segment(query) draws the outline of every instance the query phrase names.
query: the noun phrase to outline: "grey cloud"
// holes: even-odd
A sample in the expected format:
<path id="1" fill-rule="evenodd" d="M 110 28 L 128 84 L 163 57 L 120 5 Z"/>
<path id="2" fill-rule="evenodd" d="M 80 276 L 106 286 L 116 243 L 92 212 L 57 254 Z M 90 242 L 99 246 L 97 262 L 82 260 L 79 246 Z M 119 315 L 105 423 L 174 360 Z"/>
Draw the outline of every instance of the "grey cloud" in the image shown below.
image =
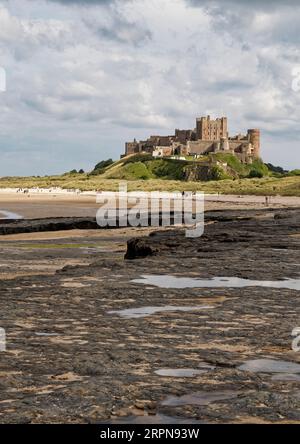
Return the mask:
<path id="1" fill-rule="evenodd" d="M 293 44 L 298 45 L 300 41 L 299 27 L 300 23 L 299 10 L 300 6 L 300 2 L 295 0 L 288 0 L 284 2 L 280 0 L 249 1 L 245 0 L 217 0 L 213 1 L 203 0 L 184 0 L 188 6 L 199 7 L 203 7 L 212 20 L 212 25 L 216 32 L 227 33 L 234 40 L 240 42 L 242 49 L 246 51 L 250 49 L 249 38 L 254 42 L 260 40 L 265 47 L 269 44 L 273 46 L 275 42 L 285 45 Z"/>
<path id="2" fill-rule="evenodd" d="M 300 2 L 280 2 L 269 0 L 274 9 L 267 9 L 267 2 L 224 0 L 215 1 L 199 0 L 162 0 L 165 9 L 162 14 L 156 9 L 160 1 L 90 0 L 11 0 L 6 2 L 7 10 L 0 6 L 0 63 L 7 68 L 9 90 L 1 96 L 0 111 L 0 174 L 38 174 L 59 172 L 81 167 L 88 169 L 103 157 L 119 158 L 126 140 L 141 139 L 156 131 L 166 134 L 173 132 L 175 127 L 188 128 L 193 126 L 195 116 L 207 113 L 216 116 L 224 113 L 228 116 L 231 134 L 258 126 L 262 131 L 264 160 L 287 167 L 300 162 L 298 151 L 300 110 L 300 94 L 292 90 L 292 68 L 300 62 L 297 27 L 300 14 L 284 5 L 298 5 Z M 196 10 L 188 6 L 204 6 Z M 287 144 L 285 133 L 291 136 Z M 23 5 L 23 9 L 17 10 L 18 4 Z"/>
<path id="3" fill-rule="evenodd" d="M 137 45 L 147 40 L 151 40 L 151 32 L 148 30 L 144 31 L 140 29 L 129 23 L 120 23 L 117 28 L 111 29 L 103 27 L 98 28 L 97 33 L 105 38 L 118 41 L 121 43 L 132 43 Z"/>
<path id="4" fill-rule="evenodd" d="M 239 91 L 248 90 L 256 86 L 249 82 L 244 81 L 239 79 L 234 79 L 236 80 L 228 80 L 213 82 L 209 87 L 211 90 L 219 92 L 234 91 Z"/>
<path id="5" fill-rule="evenodd" d="M 92 6 L 101 5 L 109 5 L 117 2 L 121 0 L 48 0 L 46 1 L 51 2 L 53 2 L 62 4 L 67 6 L 70 5 L 88 5 Z M 129 0 L 122 0 L 123 1 L 131 1 Z"/>
<path id="6" fill-rule="evenodd" d="M 149 29 L 146 28 L 143 24 L 132 21 L 123 16 L 117 7 L 118 4 L 123 5 L 132 1 L 130 0 L 46 0 L 51 3 L 59 3 L 63 5 L 94 6 L 108 6 L 107 10 L 108 16 L 103 15 L 101 16 L 93 14 L 93 10 L 91 7 L 92 14 L 84 18 L 83 21 L 87 28 L 100 38 L 127 44 L 139 45 L 151 39 L 152 35 Z"/>
<path id="7" fill-rule="evenodd" d="M 98 37 L 103 38 L 108 40 L 112 40 L 120 43 L 124 43 L 136 45 L 139 45 L 147 41 L 151 40 L 152 36 L 150 30 L 146 29 L 140 24 L 128 21 L 123 17 L 115 11 L 115 12 L 111 17 L 109 23 L 100 23 L 95 19 L 87 19 L 83 21 L 91 31 L 92 30 Z"/>
<path id="8" fill-rule="evenodd" d="M 300 6 L 298 0 L 284 0 L 286 1 L 278 0 L 222 0 L 221 2 L 217 0 L 185 0 L 188 5 L 193 6 L 203 6 L 210 5 L 208 6 L 221 5 L 227 5 L 247 7 L 252 9 L 256 8 L 261 9 L 271 9 L 275 6 L 283 7 Z"/>
<path id="9" fill-rule="evenodd" d="M 281 6 L 299 6 L 299 0 L 244 0 L 222 0 L 221 4 L 229 4 L 263 8 L 271 8 L 278 5 Z M 55 2 L 68 5 L 71 4 L 87 4 L 85 5 L 109 4 L 121 1 L 123 2 L 132 0 L 46 0 L 50 2 Z M 218 3 L 218 0 L 184 0 L 189 4 L 193 6 L 209 5 L 213 5 L 214 3 Z"/>

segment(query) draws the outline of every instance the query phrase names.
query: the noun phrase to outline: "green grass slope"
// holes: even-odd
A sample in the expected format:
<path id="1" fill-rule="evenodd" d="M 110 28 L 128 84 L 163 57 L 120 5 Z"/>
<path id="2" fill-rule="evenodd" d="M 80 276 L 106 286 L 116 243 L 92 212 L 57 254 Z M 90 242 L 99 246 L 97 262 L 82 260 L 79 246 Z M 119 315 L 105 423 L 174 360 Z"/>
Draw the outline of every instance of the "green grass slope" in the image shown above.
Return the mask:
<path id="1" fill-rule="evenodd" d="M 103 178 L 131 180 L 163 179 L 170 180 L 185 180 L 188 176 L 187 172 L 189 168 L 203 168 L 209 164 L 211 169 L 211 174 L 208 174 L 208 180 L 213 179 L 223 179 L 251 177 L 262 177 L 267 176 L 271 173 L 265 164 L 259 159 L 255 160 L 252 165 L 242 164 L 237 157 L 231 154 L 218 153 L 202 157 L 196 160 L 183 160 L 167 158 L 154 159 L 150 154 L 139 154 L 130 156 L 119 161 L 109 166 L 103 173 Z M 225 163 L 228 167 L 224 167 Z"/>
<path id="2" fill-rule="evenodd" d="M 242 164 L 236 157 L 230 154 L 219 153 L 212 155 L 204 156 L 196 161 L 189 159 L 184 161 L 175 159 L 154 159 L 150 154 L 132 155 L 115 162 L 107 161 L 100 162 L 91 173 L 80 173 L 73 172 L 55 176 L 33 177 L 6 177 L 0 178 L 0 188 L 31 188 L 38 187 L 42 188 L 59 187 L 66 189 L 79 189 L 83 191 L 96 190 L 118 190 L 120 180 L 128 180 L 128 189 L 150 191 L 154 190 L 169 191 L 203 191 L 207 193 L 270 195 L 300 196 L 300 181 L 299 170 L 295 170 L 295 176 L 290 173 L 280 174 L 271 170 L 259 159 L 251 165 Z M 212 179 L 218 180 L 208 180 L 186 181 L 188 168 L 206 167 L 211 164 Z M 223 164 L 228 166 L 223 170 Z"/>

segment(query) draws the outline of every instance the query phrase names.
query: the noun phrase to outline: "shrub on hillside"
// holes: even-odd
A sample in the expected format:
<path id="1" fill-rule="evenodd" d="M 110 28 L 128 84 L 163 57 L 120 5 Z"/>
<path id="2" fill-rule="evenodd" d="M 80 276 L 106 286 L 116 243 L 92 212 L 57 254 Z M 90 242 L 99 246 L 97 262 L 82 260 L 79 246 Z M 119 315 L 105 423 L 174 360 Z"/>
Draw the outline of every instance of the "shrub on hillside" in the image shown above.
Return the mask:
<path id="1" fill-rule="evenodd" d="M 274 166 L 274 165 L 270 163 L 267 163 L 265 164 L 269 170 L 270 171 L 273 173 L 281 175 L 288 173 L 288 171 L 284 170 L 282 167 L 278 166 Z"/>
<path id="2" fill-rule="evenodd" d="M 300 169 L 296 169 L 291 171 L 287 174 L 290 176 L 300 176 Z"/>
<path id="3" fill-rule="evenodd" d="M 122 160 L 123 165 L 139 162 L 145 162 L 150 160 L 153 159 L 153 158 L 152 154 L 146 153 L 140 153 L 142 154 L 137 153 L 137 154 L 132 155 L 123 159 Z"/>
<path id="4" fill-rule="evenodd" d="M 107 168 L 114 163 L 112 159 L 106 159 L 108 160 L 104 160 L 96 164 L 93 171 L 89 174 L 94 175 L 98 175 L 103 174 L 106 169 Z"/>
<path id="5" fill-rule="evenodd" d="M 212 167 L 210 172 L 208 180 L 222 180 L 230 178 L 231 177 L 227 174 L 225 172 L 220 166 L 217 165 Z"/>
<path id="6" fill-rule="evenodd" d="M 260 178 L 268 176 L 270 173 L 269 169 L 268 168 L 263 162 L 261 159 L 257 159 L 253 161 L 254 162 L 250 165 L 250 169 L 248 177 L 251 178 Z"/>
<path id="7" fill-rule="evenodd" d="M 164 179 L 177 180 L 183 180 L 185 176 L 184 171 L 184 167 L 188 163 L 180 160 L 166 159 L 156 159 L 158 160 L 153 160 L 146 163 L 148 168 L 155 177 Z"/>

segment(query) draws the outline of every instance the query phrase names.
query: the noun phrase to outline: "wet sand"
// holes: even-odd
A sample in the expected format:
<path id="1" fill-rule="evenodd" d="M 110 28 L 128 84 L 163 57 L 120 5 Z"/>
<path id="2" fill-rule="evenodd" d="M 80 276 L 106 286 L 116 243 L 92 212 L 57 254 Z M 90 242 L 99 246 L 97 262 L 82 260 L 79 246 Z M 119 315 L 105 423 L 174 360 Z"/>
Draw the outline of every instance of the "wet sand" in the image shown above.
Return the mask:
<path id="1" fill-rule="evenodd" d="M 54 217 L 95 217 L 96 212 L 99 207 L 96 203 L 96 197 L 88 195 L 66 194 L 57 194 L 53 193 L 45 194 L 32 193 L 28 194 L 4 193 L 0 192 L 0 218 L 3 217 L 1 210 L 13 212 L 27 219 Z"/>
<path id="2" fill-rule="evenodd" d="M 13 193 L 5 193 L 0 191 L 0 219 L 8 217 L 4 212 L 10 212 L 27 219 L 55 217 L 95 217 L 100 205 L 96 203 L 96 194 L 56 193 L 31 193 L 27 194 Z M 213 210 L 236 209 L 257 209 L 266 208 L 265 196 L 245 196 L 205 195 L 205 209 L 208 211 Z M 277 196 L 269 198 L 268 208 L 300 207 L 300 197 L 285 197 Z"/>

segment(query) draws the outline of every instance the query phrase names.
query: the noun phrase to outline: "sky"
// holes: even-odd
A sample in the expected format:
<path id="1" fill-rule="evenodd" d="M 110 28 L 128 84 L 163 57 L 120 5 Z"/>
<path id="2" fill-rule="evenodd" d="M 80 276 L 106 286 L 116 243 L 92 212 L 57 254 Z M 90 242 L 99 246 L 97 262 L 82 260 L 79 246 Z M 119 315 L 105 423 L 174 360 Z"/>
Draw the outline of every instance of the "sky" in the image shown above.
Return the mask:
<path id="1" fill-rule="evenodd" d="M 195 127 L 195 118 L 209 114 L 213 117 L 228 116 L 230 135 L 246 132 L 248 128 L 260 128 L 262 135 L 262 156 L 265 161 L 291 169 L 300 168 L 300 2 L 296 0 L 215 0 L 0 0 L 0 74 L 6 72 L 6 92 L 0 92 L 0 176 L 13 175 L 38 175 L 62 173 L 75 168 L 89 171 L 98 161 L 109 158 L 118 159 L 123 152 L 125 141 L 146 138 L 152 134 L 172 135 L 175 128 L 187 129 Z"/>

